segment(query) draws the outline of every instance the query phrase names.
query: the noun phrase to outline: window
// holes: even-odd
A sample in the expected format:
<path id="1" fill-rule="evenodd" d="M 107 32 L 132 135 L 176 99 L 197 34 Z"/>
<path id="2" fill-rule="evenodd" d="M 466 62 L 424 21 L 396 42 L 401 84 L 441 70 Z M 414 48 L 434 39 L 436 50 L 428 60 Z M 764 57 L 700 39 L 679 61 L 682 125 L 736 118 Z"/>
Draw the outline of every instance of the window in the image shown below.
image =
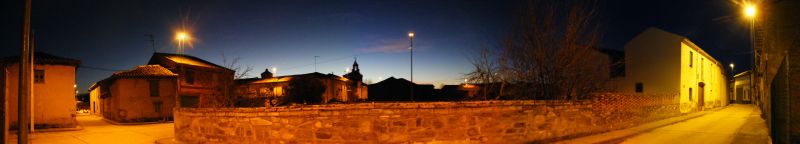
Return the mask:
<path id="1" fill-rule="evenodd" d="M 153 104 L 154 112 L 158 113 L 162 112 L 161 111 L 162 102 L 153 102 Z"/>
<path id="2" fill-rule="evenodd" d="M 689 67 L 692 67 L 693 65 L 693 52 L 690 51 L 690 55 L 689 59 L 690 59 L 689 63 Z"/>
<path id="3" fill-rule="evenodd" d="M 191 70 L 187 70 L 185 73 L 185 75 L 184 79 L 187 84 L 194 84 L 194 82 L 195 72 Z"/>
<path id="4" fill-rule="evenodd" d="M 159 81 L 157 80 L 149 80 L 150 96 L 153 97 L 159 96 Z"/>
<path id="5" fill-rule="evenodd" d="M 689 88 L 689 99 L 691 102 L 692 98 L 692 88 Z"/>
<path id="6" fill-rule="evenodd" d="M 278 86 L 280 87 L 275 87 L 273 88 L 274 96 L 283 96 L 283 92 L 282 87 Z"/>
<path id="7" fill-rule="evenodd" d="M 700 75 L 701 81 L 704 81 L 704 77 L 705 77 L 703 74 L 704 70 L 703 67 L 704 63 L 704 59 L 702 57 L 700 62 L 699 66 L 700 64 L 699 70 L 700 68 Z"/>
<path id="8" fill-rule="evenodd" d="M 37 83 L 44 83 L 45 81 L 45 77 L 44 70 L 34 70 L 34 82 Z"/>
<path id="9" fill-rule="evenodd" d="M 643 83 L 639 82 L 635 84 L 635 91 L 638 93 L 642 93 L 643 91 Z"/>

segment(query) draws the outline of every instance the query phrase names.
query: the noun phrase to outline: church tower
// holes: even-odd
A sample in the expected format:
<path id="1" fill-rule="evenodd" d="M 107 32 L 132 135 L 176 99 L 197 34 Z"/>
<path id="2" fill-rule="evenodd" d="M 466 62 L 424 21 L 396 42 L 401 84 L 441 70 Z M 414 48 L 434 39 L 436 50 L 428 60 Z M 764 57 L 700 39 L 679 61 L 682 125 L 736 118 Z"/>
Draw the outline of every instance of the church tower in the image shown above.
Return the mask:
<path id="1" fill-rule="evenodd" d="M 354 60 L 354 61 L 351 72 L 344 75 L 343 77 L 354 81 L 361 82 L 362 80 L 363 75 L 360 72 L 359 66 L 358 65 L 357 60 Z"/>

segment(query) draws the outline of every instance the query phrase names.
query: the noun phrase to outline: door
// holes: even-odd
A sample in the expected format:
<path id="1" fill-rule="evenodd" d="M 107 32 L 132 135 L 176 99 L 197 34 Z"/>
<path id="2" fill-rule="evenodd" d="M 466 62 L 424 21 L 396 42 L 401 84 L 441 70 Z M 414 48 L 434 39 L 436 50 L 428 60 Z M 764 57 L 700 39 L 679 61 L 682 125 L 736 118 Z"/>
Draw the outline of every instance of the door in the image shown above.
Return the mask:
<path id="1" fill-rule="evenodd" d="M 703 111 L 704 105 L 704 88 L 705 84 L 702 82 L 701 82 L 697 85 L 699 86 L 698 95 L 698 100 L 697 104 L 698 108 L 699 111 Z"/>

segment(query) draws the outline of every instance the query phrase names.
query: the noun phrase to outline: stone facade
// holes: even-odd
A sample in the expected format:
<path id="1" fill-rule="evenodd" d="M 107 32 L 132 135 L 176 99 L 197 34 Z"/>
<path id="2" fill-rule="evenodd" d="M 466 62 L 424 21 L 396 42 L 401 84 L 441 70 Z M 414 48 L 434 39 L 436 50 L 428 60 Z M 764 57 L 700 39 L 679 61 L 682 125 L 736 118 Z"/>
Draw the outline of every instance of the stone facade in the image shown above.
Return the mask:
<path id="1" fill-rule="evenodd" d="M 655 99 L 643 98 L 636 100 L 644 103 L 629 104 L 601 105 L 597 103 L 606 100 L 620 100 L 599 97 L 624 97 L 619 95 L 603 94 L 594 100 L 574 101 L 540 101 L 536 100 L 510 101 L 440 102 L 410 103 L 372 103 L 317 105 L 267 108 L 232 108 L 228 109 L 184 108 L 176 109 L 175 116 L 176 139 L 190 143 L 334 143 L 394 143 L 417 142 L 456 142 L 501 143 L 546 142 L 624 128 L 650 121 L 680 114 L 676 98 Z"/>

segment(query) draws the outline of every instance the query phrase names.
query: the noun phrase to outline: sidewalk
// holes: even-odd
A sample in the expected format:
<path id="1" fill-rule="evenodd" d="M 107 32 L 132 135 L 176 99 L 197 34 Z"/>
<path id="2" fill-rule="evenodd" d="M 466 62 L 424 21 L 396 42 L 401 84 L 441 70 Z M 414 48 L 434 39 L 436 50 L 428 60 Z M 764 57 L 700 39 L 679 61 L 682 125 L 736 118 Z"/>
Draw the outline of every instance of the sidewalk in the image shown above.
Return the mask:
<path id="1" fill-rule="evenodd" d="M 722 109 L 726 109 L 729 107 L 723 107 L 721 108 L 717 108 L 700 112 L 697 112 L 675 117 L 665 119 L 661 120 L 640 125 L 635 127 L 619 130 L 604 133 L 583 137 L 563 141 L 555 142 L 561 144 L 569 144 L 578 143 L 582 144 L 599 143 L 613 143 L 616 141 L 624 140 L 626 138 L 652 130 L 661 127 L 685 121 L 691 119 L 700 117 L 706 114 L 716 112 Z"/>
<path id="2" fill-rule="evenodd" d="M 96 116 L 84 116 L 82 115 L 77 117 L 79 124 L 83 129 L 74 131 L 42 132 L 34 133 L 30 135 L 30 142 L 36 144 L 36 143 L 51 144 L 121 144 L 151 144 L 160 139 L 174 137 L 174 128 L 172 123 L 147 124 L 137 125 L 113 125 Z M 16 143 L 16 135 L 11 135 L 8 143 Z"/>

